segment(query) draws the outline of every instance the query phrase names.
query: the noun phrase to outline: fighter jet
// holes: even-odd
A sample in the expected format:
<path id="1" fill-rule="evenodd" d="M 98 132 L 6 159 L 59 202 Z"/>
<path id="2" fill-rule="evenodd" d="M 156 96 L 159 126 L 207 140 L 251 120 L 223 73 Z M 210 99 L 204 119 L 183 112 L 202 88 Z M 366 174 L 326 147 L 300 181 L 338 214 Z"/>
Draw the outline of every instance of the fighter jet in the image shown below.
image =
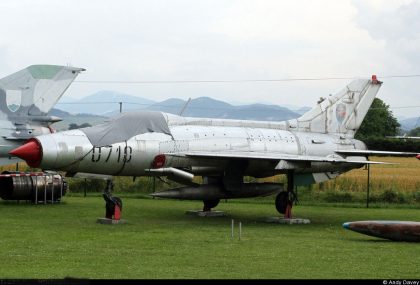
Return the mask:
<path id="1" fill-rule="evenodd" d="M 374 75 L 371 79 L 362 79 L 354 80 L 338 93 L 321 101 L 312 109 L 297 119 L 280 122 L 195 118 L 183 117 L 167 113 L 146 111 L 124 113 L 108 122 L 98 126 L 38 136 L 9 153 L 25 160 L 32 167 L 65 171 L 70 175 L 81 173 L 122 176 L 162 176 L 186 186 L 155 193 L 154 196 L 166 198 L 200 200 L 204 202 L 204 211 L 209 211 L 217 205 L 221 199 L 262 196 L 277 193 L 275 205 L 278 211 L 290 218 L 294 196 L 294 185 L 326 181 L 354 168 L 359 168 L 366 164 L 382 163 L 367 160 L 369 155 L 398 155 L 415 156 L 415 153 L 389 152 L 367 150 L 366 144 L 353 138 L 382 84 Z M 258 178 L 269 177 L 278 174 L 287 174 L 287 187 L 285 192 L 283 185 L 278 183 L 244 183 L 244 176 L 250 176 Z M 203 176 L 203 183 L 196 183 L 195 176 Z"/>
<path id="2" fill-rule="evenodd" d="M 12 164 L 19 161 L 16 157 L 12 157 L 8 152 L 25 143 L 27 139 L 31 138 L 38 135 L 54 133 L 50 125 L 62 119 L 54 116 L 49 116 L 48 113 L 67 89 L 80 72 L 85 69 L 73 67 L 52 65 L 32 65 L 24 69 L 0 79 L 0 165 Z M 21 198 L 25 199 L 26 195 L 13 195 L 13 186 L 12 177 L 16 177 L 17 174 L 5 173 L 0 176 L 0 197 L 8 199 Z M 28 192 L 31 187 L 23 183 L 21 193 Z"/>

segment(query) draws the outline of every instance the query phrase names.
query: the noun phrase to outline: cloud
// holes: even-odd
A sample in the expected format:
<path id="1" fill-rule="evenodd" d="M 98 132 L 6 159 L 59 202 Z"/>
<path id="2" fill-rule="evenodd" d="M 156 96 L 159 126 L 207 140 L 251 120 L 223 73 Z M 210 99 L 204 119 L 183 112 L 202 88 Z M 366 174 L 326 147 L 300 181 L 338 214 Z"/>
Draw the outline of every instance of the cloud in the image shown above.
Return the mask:
<path id="1" fill-rule="evenodd" d="M 333 1 L 329 0 L 311 1 L 307 0 L 287 1 L 263 0 L 259 1 L 243 0 L 166 0 L 143 1 L 125 0 L 121 1 L 101 0 L 60 0 L 19 1 L 6 0 L 0 1 L 2 34 L 0 38 L 0 72 L 5 75 L 34 63 L 57 64 L 70 64 L 88 69 L 78 78 L 82 80 L 117 80 L 124 81 L 147 80 L 210 80 L 269 79 L 307 77 L 343 77 L 400 74 L 418 71 L 419 62 L 418 57 L 419 3 L 410 1 L 389 1 L 386 5 L 381 1 Z M 277 104 L 313 105 L 319 97 L 336 92 L 349 81 L 318 81 L 310 82 L 224 84 L 169 84 L 165 85 L 93 84 L 74 83 L 64 96 L 82 97 L 102 89 L 112 89 L 157 100 L 173 97 L 186 98 L 190 97 L 209 96 L 219 99 L 246 102 L 271 102 Z M 381 91 L 391 106 L 401 102 L 398 92 L 404 90 L 404 95 L 415 103 L 418 97 L 413 84 L 386 83 Z"/>
<path id="2" fill-rule="evenodd" d="M 384 75 L 393 75 L 420 74 L 420 2 L 411 0 L 395 1 L 362 1 L 352 1 L 358 11 L 356 19 L 357 26 L 367 31 L 372 39 L 383 43 L 383 48 L 381 61 L 384 68 L 380 71 Z M 382 99 L 393 107 L 406 106 L 420 106 L 420 100 L 418 82 L 418 78 L 407 78 L 403 79 L 393 78 L 385 79 L 384 85 L 379 95 Z M 420 112 L 418 108 L 394 109 L 394 113 L 401 116 L 418 116 Z"/>
<path id="3" fill-rule="evenodd" d="M 388 58 L 391 58 L 388 64 L 387 68 L 396 72 L 419 71 L 420 55 L 418 52 L 420 49 L 420 2 L 412 1 L 392 1 L 383 5 L 376 5 L 376 2 L 358 1 L 354 1 L 355 5 L 359 10 L 357 21 L 358 26 L 366 30 L 373 39 L 379 40 L 384 42 L 384 46 L 388 54 Z"/>

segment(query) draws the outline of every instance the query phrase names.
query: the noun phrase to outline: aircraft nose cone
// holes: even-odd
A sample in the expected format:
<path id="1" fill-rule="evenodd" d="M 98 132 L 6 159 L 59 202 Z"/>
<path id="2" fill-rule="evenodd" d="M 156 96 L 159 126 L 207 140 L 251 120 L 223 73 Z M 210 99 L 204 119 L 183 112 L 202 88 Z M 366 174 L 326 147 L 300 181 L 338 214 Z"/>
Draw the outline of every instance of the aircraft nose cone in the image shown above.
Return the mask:
<path id="1" fill-rule="evenodd" d="M 34 139 L 29 139 L 28 142 L 21 146 L 9 152 L 12 155 L 20 158 L 26 161 L 27 164 L 32 167 L 37 167 L 40 165 L 42 158 L 42 148 L 38 140 Z"/>
<path id="2" fill-rule="evenodd" d="M 350 223 L 348 222 L 344 223 L 343 224 L 343 228 L 348 229 L 349 229 Z"/>

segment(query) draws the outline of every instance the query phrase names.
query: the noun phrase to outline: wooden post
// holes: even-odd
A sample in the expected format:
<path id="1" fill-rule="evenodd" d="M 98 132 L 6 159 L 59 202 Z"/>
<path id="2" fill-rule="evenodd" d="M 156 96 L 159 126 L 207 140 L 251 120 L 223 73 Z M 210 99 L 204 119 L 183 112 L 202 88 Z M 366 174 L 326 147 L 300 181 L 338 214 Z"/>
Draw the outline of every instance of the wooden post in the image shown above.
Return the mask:
<path id="1" fill-rule="evenodd" d="M 369 208 L 369 200 L 370 184 L 370 166 L 371 165 L 367 164 L 367 169 L 368 173 L 367 178 L 367 194 L 366 203 L 366 207 Z"/>
<path id="2" fill-rule="evenodd" d="M 241 240 L 241 239 L 242 225 L 240 221 L 239 224 L 239 240 Z"/>
<path id="3" fill-rule="evenodd" d="M 234 236 L 234 221 L 232 218 L 231 223 L 231 238 L 235 237 Z"/>

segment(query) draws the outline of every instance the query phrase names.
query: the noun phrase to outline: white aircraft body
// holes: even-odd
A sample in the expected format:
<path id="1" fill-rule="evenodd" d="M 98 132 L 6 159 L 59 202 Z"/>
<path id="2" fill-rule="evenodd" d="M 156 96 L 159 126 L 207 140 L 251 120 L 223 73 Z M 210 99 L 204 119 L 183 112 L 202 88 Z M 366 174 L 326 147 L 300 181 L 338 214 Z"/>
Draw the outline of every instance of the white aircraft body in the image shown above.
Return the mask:
<path id="1" fill-rule="evenodd" d="M 319 103 L 312 109 L 299 118 L 281 122 L 234 120 L 182 117 L 166 113 L 143 111 L 122 114 L 111 121 L 98 126 L 39 136 L 31 140 L 26 144 L 10 153 L 26 160 L 29 165 L 46 169 L 66 171 L 69 176 L 79 173 L 126 176 L 163 176 L 187 186 L 156 193 L 153 196 L 169 198 L 203 200 L 205 212 L 218 205 L 220 199 L 261 196 L 277 193 L 276 206 L 278 211 L 290 217 L 293 198 L 294 185 L 315 183 L 334 178 L 342 173 L 367 164 L 382 163 L 367 160 L 369 155 L 398 155 L 417 156 L 415 153 L 373 151 L 367 150 L 365 144 L 354 137 L 382 83 L 374 75 L 371 79 L 362 79 L 353 81 L 340 92 Z M 244 183 L 244 176 L 268 177 L 283 173 L 288 175 L 287 191 L 283 191 L 283 185 L 275 183 Z M 193 181 L 195 176 L 203 176 L 204 184 L 198 184 Z"/>

